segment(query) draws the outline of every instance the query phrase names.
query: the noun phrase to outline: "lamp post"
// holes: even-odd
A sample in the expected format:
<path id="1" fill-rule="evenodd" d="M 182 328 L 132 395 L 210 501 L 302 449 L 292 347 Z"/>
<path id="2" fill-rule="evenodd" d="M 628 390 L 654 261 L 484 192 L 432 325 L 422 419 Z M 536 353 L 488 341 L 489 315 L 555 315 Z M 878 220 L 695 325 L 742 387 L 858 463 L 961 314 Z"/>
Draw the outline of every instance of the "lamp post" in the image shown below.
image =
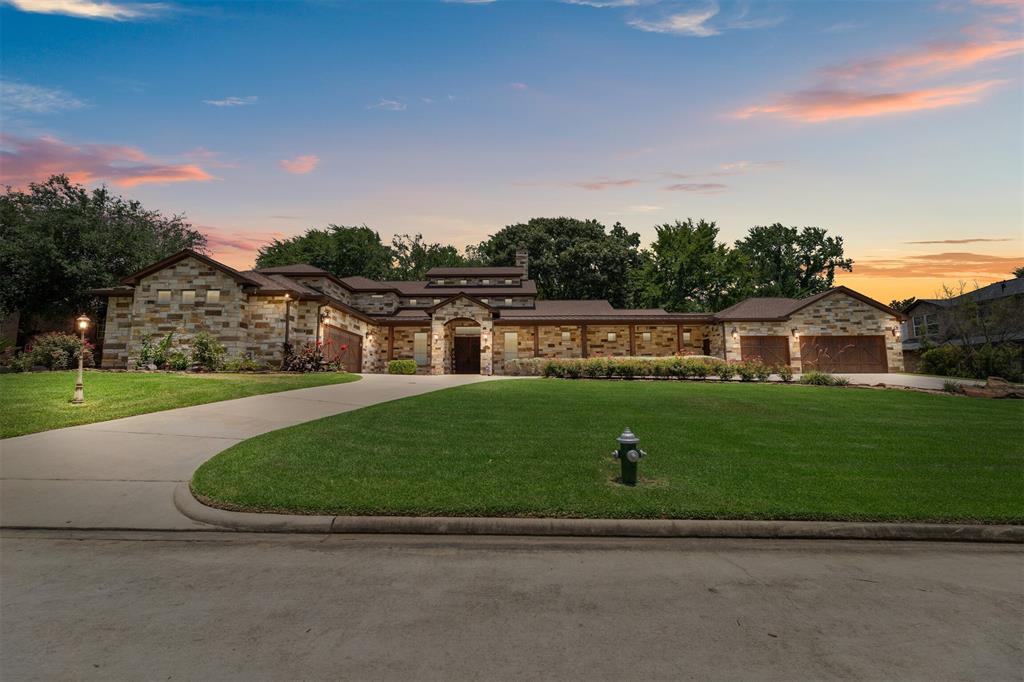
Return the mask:
<path id="1" fill-rule="evenodd" d="M 79 351 L 77 380 L 75 388 L 74 396 L 71 402 L 76 405 L 84 403 L 83 367 L 85 346 L 85 333 L 91 321 L 89 317 L 84 314 L 76 319 L 77 326 L 80 332 L 81 338 L 81 345 Z"/>
<path id="2" fill-rule="evenodd" d="M 285 333 L 284 342 L 286 346 L 289 344 L 290 328 L 290 314 L 291 296 L 287 292 L 284 296 L 285 300 L 286 308 Z"/>

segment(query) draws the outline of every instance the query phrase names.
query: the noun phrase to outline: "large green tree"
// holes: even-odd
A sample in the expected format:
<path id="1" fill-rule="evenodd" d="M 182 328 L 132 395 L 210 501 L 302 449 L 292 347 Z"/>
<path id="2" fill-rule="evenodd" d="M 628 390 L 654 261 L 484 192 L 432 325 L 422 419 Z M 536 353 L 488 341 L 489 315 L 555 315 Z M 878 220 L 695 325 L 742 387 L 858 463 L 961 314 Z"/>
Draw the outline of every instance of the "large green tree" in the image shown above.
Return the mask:
<path id="1" fill-rule="evenodd" d="M 799 298 L 824 291 L 833 286 L 836 270 L 852 271 L 853 261 L 844 255 L 843 237 L 828 237 L 826 229 L 818 227 L 788 227 L 776 222 L 770 226 L 753 226 L 744 238 L 736 242 L 735 249 L 742 261 L 741 288 L 746 295 Z"/>
<path id="2" fill-rule="evenodd" d="M 635 283 L 631 273 L 643 264 L 643 257 L 639 249 L 640 237 L 618 223 L 609 230 L 598 221 L 560 217 L 556 218 L 533 218 L 527 222 L 506 226 L 470 252 L 489 265 L 514 265 L 517 247 L 525 247 L 529 254 L 528 276 L 536 281 L 539 299 L 606 299 L 616 306 L 631 305 Z"/>
<path id="3" fill-rule="evenodd" d="M 390 278 L 396 280 L 426 280 L 426 272 L 434 267 L 456 267 L 480 264 L 476 261 L 472 261 L 462 254 L 454 246 L 437 243 L 425 243 L 422 234 L 410 235 L 394 235 L 391 246 L 392 262 Z"/>
<path id="4" fill-rule="evenodd" d="M 328 271 L 339 277 L 362 276 L 374 279 L 386 279 L 391 270 L 392 253 L 389 247 L 382 243 L 378 233 L 366 226 L 341 226 L 332 224 L 323 229 L 312 228 L 302 235 L 283 240 L 275 240 L 259 249 L 256 264 L 257 268 L 290 265 L 302 263 L 310 264 Z"/>
<path id="5" fill-rule="evenodd" d="M 158 260 L 184 248 L 205 251 L 207 237 L 190 226 L 181 215 L 164 216 L 160 212 L 145 209 L 139 202 L 124 199 L 103 188 L 89 190 L 71 182 L 65 175 L 55 175 L 44 182 L 30 184 L 27 190 L 17 190 L 7 187 L 0 199 L 0 301 L 2 313 L 21 312 L 22 331 L 31 331 L 31 321 L 35 315 L 66 315 L 85 310 L 93 298 L 87 290 L 115 285 L 123 278 Z"/>
<path id="6" fill-rule="evenodd" d="M 739 273 L 738 258 L 725 244 L 718 241 L 719 229 L 714 221 L 688 219 L 655 227 L 657 237 L 651 247 L 652 259 L 647 277 L 650 284 L 646 289 L 650 304 L 662 306 L 673 312 L 718 310 L 734 303 L 737 295 Z"/>

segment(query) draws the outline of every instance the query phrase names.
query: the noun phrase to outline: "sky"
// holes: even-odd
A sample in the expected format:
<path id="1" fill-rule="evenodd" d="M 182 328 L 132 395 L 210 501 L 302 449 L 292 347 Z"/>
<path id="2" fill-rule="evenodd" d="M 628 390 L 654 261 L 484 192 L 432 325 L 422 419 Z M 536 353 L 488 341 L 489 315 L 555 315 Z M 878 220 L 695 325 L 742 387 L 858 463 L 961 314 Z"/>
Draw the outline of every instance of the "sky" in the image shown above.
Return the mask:
<path id="1" fill-rule="evenodd" d="M 122 2 L 118 0 L 0 0 L 0 183 L 21 187 L 61 171 L 82 184 L 109 188 L 168 214 L 181 213 L 208 235 L 211 255 L 235 267 L 250 268 L 259 245 L 329 224 L 370 225 L 386 240 L 404 232 L 463 247 L 529 217 L 562 215 L 622 223 L 650 243 L 656 225 L 690 217 L 717 221 L 725 241 L 740 239 L 755 224 L 817 225 L 843 237 L 855 269 L 837 281 L 879 299 L 934 296 L 944 284 L 996 282 L 1024 263 L 1024 34 L 1021 5 L 1006 0 L 867 2 L 760 2 L 635 0 L 350 2 Z"/>

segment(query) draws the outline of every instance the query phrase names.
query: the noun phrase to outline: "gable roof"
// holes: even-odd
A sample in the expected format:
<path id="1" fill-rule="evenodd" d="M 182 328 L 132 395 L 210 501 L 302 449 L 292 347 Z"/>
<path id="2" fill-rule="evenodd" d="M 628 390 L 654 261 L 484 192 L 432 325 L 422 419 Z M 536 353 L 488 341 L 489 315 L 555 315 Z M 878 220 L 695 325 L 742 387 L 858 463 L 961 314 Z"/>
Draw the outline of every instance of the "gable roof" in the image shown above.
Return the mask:
<path id="1" fill-rule="evenodd" d="M 878 309 L 901 320 L 906 316 L 876 300 L 841 285 L 801 299 L 778 297 L 757 297 L 746 299 L 714 315 L 715 319 L 722 322 L 733 321 L 780 321 L 789 319 L 793 314 L 833 294 L 841 293 Z"/>
<path id="2" fill-rule="evenodd" d="M 437 310 L 459 299 L 464 298 L 485 309 L 492 312 L 495 310 L 491 305 L 465 293 L 460 292 L 442 300 L 438 303 L 424 309 L 432 313 Z"/>
<path id="3" fill-rule="evenodd" d="M 305 263 L 288 265 L 267 267 L 254 270 L 259 273 L 268 274 L 299 275 L 331 275 L 330 271 Z"/>
<path id="4" fill-rule="evenodd" d="M 135 285 L 143 278 L 173 265 L 187 258 L 193 258 L 211 267 L 223 272 L 240 284 L 259 286 L 258 282 L 238 271 L 205 255 L 189 249 L 184 249 L 131 275 L 121 281 L 125 284 Z"/>

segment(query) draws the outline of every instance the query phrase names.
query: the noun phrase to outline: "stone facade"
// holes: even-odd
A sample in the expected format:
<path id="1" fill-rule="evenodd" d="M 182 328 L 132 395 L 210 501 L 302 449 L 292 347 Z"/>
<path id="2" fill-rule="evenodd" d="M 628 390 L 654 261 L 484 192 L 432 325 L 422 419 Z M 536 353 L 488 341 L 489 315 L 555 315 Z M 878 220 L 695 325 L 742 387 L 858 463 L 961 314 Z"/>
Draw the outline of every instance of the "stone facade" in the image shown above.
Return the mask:
<path id="1" fill-rule="evenodd" d="M 725 341 L 726 359 L 730 361 L 742 360 L 740 336 L 784 336 L 789 340 L 790 362 L 794 371 L 801 371 L 800 336 L 882 336 L 884 340 L 889 371 L 903 371 L 904 367 L 901 342 L 898 333 L 900 323 L 899 319 L 844 293 L 834 293 L 792 314 L 787 321 L 739 322 L 725 324 L 729 331 Z"/>
<path id="2" fill-rule="evenodd" d="M 389 315 L 393 313 L 397 310 L 399 304 L 399 300 L 397 295 L 393 293 L 368 293 L 362 292 L 352 294 L 350 303 L 354 307 L 365 313 L 373 315 Z"/>
<path id="3" fill-rule="evenodd" d="M 103 353 L 100 365 L 104 368 L 124 368 L 128 366 L 129 358 L 129 344 L 131 339 L 132 323 L 132 297 L 109 297 L 107 303 L 104 333 Z"/>
<path id="4" fill-rule="evenodd" d="M 488 375 L 493 374 L 493 315 L 488 309 L 466 297 L 460 297 L 435 309 L 432 314 L 431 333 L 430 341 L 431 347 L 431 374 L 446 374 L 451 372 L 453 367 L 453 349 L 454 327 L 451 323 L 460 320 L 478 324 L 480 328 L 480 373 Z"/>

